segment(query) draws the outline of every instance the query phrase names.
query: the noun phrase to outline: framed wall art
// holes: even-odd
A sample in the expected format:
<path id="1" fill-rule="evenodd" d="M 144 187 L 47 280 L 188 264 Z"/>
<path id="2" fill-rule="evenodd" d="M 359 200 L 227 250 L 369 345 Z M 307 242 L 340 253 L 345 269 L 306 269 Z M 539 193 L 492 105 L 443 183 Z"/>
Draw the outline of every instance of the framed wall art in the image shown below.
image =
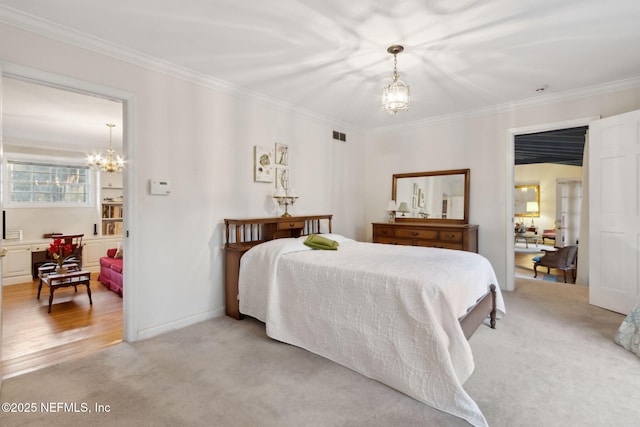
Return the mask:
<path id="1" fill-rule="evenodd" d="M 288 145 L 283 144 L 279 143 L 275 143 L 275 163 L 280 166 L 288 166 L 288 156 L 289 154 L 288 149 Z"/>
<path id="2" fill-rule="evenodd" d="M 267 182 L 269 183 L 274 181 L 274 159 L 273 161 L 274 154 L 273 149 L 265 147 L 255 146 L 254 149 L 254 182 Z"/>
<path id="3" fill-rule="evenodd" d="M 289 168 L 282 168 L 276 167 L 276 177 L 275 181 L 276 185 L 276 190 L 280 190 L 286 192 L 289 188 Z"/>

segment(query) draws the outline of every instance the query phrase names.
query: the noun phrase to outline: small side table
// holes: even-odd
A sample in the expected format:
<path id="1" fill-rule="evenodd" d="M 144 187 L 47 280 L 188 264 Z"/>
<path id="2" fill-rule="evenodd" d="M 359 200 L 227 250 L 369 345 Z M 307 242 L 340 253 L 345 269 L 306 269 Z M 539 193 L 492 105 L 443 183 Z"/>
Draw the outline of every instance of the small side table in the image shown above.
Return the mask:
<path id="1" fill-rule="evenodd" d="M 42 273 L 41 272 L 37 298 L 39 300 L 42 283 L 46 284 L 49 288 L 50 295 L 49 296 L 48 312 L 50 314 L 53 300 L 54 291 L 59 288 L 73 286 L 77 293 L 77 285 L 86 285 L 90 303 L 92 306 L 92 299 L 90 287 L 90 271 L 82 270 L 59 274 L 53 273 Z"/>

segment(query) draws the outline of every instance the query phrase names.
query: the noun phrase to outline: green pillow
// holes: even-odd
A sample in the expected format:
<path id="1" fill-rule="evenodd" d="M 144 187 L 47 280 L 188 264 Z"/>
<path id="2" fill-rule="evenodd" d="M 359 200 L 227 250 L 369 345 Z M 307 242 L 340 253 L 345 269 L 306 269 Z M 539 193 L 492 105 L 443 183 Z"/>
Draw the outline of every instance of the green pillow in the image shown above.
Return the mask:
<path id="1" fill-rule="evenodd" d="M 338 242 L 316 234 L 310 234 L 304 242 L 305 245 L 313 249 L 326 250 L 337 250 L 339 245 Z"/>

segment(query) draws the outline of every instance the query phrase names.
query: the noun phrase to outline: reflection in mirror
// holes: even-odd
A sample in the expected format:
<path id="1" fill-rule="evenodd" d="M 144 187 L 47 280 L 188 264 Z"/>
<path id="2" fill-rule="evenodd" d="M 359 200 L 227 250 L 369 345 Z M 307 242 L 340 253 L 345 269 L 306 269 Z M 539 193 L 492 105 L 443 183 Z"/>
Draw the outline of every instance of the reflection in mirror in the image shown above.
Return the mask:
<path id="1" fill-rule="evenodd" d="M 540 194 L 539 185 L 521 185 L 515 186 L 514 199 L 514 215 L 518 217 L 540 217 L 539 199 Z"/>
<path id="2" fill-rule="evenodd" d="M 393 175 L 392 198 L 400 208 L 396 220 L 402 221 L 404 220 L 432 222 L 445 222 L 468 223 L 468 203 L 469 169 L 432 172 L 409 173 Z"/>

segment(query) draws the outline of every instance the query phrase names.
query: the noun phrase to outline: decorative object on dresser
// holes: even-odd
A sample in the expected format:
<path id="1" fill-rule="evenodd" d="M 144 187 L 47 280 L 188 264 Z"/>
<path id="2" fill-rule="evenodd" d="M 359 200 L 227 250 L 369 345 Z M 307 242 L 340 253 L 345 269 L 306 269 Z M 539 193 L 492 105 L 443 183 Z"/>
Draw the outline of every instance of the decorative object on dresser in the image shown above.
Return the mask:
<path id="1" fill-rule="evenodd" d="M 397 222 L 392 224 L 386 223 L 373 223 L 373 243 L 380 243 L 400 245 L 432 247 L 461 250 L 473 252 L 478 252 L 478 226 L 469 224 L 431 224 L 408 222 Z"/>
<path id="2" fill-rule="evenodd" d="M 394 200 L 390 200 L 387 205 L 388 218 L 388 222 L 392 224 L 395 220 L 395 216 L 397 209 L 397 208 L 396 204 Z"/>

